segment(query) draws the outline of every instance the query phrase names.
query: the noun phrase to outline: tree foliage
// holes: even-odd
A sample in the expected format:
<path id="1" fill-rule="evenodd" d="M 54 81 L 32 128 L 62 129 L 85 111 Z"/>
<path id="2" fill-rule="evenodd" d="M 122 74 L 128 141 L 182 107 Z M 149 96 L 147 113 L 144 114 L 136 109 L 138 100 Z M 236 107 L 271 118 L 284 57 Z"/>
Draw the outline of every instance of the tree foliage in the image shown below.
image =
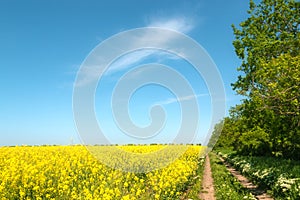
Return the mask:
<path id="1" fill-rule="evenodd" d="M 236 28 L 233 24 L 233 29 L 235 37 L 233 43 L 237 56 L 242 60 L 242 64 L 237 70 L 244 72 L 245 76 L 239 76 L 237 81 L 233 84 L 234 89 L 240 94 L 245 95 L 250 95 L 252 90 L 260 86 L 256 84 L 258 76 L 255 72 L 262 62 L 267 63 L 272 59 L 286 53 L 292 54 L 290 56 L 295 56 L 299 55 L 300 49 L 300 43 L 299 39 L 300 35 L 299 31 L 300 15 L 300 3 L 290 0 L 263 0 L 259 5 L 255 5 L 252 0 L 250 2 L 249 18 L 240 24 L 241 29 Z"/>
<path id="2" fill-rule="evenodd" d="M 300 159 L 300 69 L 300 3 L 292 0 L 263 0 L 260 4 L 256 5 L 251 0 L 249 13 L 250 17 L 240 24 L 240 29 L 234 26 L 233 27 L 235 38 L 233 42 L 237 55 L 242 61 L 242 65 L 237 69 L 244 74 L 239 76 L 236 82 L 232 84 L 237 93 L 245 96 L 242 104 L 232 108 L 230 117 L 224 119 L 224 126 L 219 140 L 216 146 L 229 146 L 245 154 L 283 156 L 296 159 Z"/>

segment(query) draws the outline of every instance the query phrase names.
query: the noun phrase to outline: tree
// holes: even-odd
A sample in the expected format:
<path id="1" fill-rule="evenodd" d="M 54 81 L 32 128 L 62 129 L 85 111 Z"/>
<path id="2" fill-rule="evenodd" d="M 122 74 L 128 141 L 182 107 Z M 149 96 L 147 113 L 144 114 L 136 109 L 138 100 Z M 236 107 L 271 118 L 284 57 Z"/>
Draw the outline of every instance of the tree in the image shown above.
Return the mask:
<path id="1" fill-rule="evenodd" d="M 260 68 L 256 70 L 258 88 L 253 89 L 252 94 L 252 98 L 255 102 L 259 103 L 260 110 L 268 109 L 273 111 L 277 115 L 281 115 L 295 117 L 299 116 L 299 107 L 300 97 L 299 93 L 300 89 L 300 55 L 295 56 L 293 57 L 289 54 L 284 54 L 276 58 L 273 59 L 267 63 L 260 63 Z M 296 118 L 296 124 L 300 125 L 299 118 Z"/>
<path id="2" fill-rule="evenodd" d="M 234 121 L 235 131 L 230 127 L 221 132 L 228 135 L 235 136 L 236 140 L 234 143 L 235 149 L 255 155 L 268 154 L 272 154 L 276 156 L 284 156 L 297 159 L 300 159 L 300 98 L 299 94 L 300 88 L 300 33 L 299 29 L 300 25 L 300 3 L 292 0 L 264 0 L 257 5 L 251 0 L 249 13 L 250 17 L 240 24 L 240 29 L 233 26 L 235 38 L 233 42 L 237 56 L 243 61 L 238 70 L 244 73 L 238 77 L 236 82 L 232 84 L 233 88 L 237 93 L 246 96 L 242 104 L 231 110 L 232 114 L 228 124 Z M 235 133 L 225 133 L 229 130 L 238 132 L 238 138 Z"/>
<path id="3" fill-rule="evenodd" d="M 255 5 L 252 0 L 250 2 L 249 18 L 240 24 L 241 30 L 232 25 L 234 31 L 235 39 L 233 42 L 237 56 L 242 60 L 242 64 L 237 70 L 244 72 L 244 76 L 239 76 L 237 81 L 233 84 L 233 88 L 240 94 L 247 96 L 251 95 L 252 90 L 259 87 L 257 84 L 257 76 L 256 71 L 262 62 L 267 63 L 271 60 L 283 54 L 289 53 L 291 56 L 295 56 L 299 55 L 300 49 L 299 33 L 300 13 L 300 2 L 296 2 L 291 0 L 263 0 L 259 5 Z"/>
<path id="4" fill-rule="evenodd" d="M 270 134 L 274 153 L 280 155 L 291 156 L 300 158 L 300 91 L 300 55 L 294 56 L 294 57 L 289 54 L 284 54 L 276 58 L 272 59 L 269 63 L 261 63 L 259 69 L 257 69 L 256 73 L 258 77 L 257 82 L 260 88 L 253 89 L 251 97 L 253 104 L 254 102 L 257 106 L 256 112 L 265 113 L 262 121 Z"/>

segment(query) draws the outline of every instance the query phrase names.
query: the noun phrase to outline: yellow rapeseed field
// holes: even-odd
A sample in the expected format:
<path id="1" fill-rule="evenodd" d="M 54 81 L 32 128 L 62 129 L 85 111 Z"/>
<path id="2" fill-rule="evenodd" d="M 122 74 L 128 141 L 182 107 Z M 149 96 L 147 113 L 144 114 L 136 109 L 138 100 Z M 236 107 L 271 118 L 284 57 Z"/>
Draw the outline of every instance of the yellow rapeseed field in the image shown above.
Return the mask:
<path id="1" fill-rule="evenodd" d="M 165 167 L 144 173 L 138 173 L 128 172 L 112 168 L 100 162 L 83 146 L 42 146 L 36 147 L 23 146 L 19 147 L 0 147 L 0 200 L 23 199 L 57 199 L 61 200 L 80 199 L 98 199 L 111 200 L 126 199 L 130 200 L 139 199 L 179 199 L 189 183 L 194 176 L 201 161 L 199 152 L 203 152 L 205 147 L 195 146 L 189 146 L 186 152 L 176 160 Z M 122 146 L 117 148 L 131 152 L 140 153 L 152 152 L 165 146 L 160 145 L 153 145 L 149 146 Z M 105 152 L 102 156 L 110 157 L 109 153 L 116 147 L 104 146 L 93 147 L 94 151 Z M 173 151 L 176 153 L 176 149 L 179 149 L 179 145 L 174 145 Z M 155 163 L 148 162 L 147 165 L 155 165 Z M 125 163 L 124 158 L 120 157 Z"/>

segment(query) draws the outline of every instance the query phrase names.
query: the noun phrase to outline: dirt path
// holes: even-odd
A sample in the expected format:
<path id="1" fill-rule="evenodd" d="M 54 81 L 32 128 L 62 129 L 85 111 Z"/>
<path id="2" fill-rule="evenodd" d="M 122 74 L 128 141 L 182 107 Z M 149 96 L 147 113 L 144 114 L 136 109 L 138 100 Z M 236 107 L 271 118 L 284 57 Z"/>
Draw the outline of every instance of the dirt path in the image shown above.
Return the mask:
<path id="1" fill-rule="evenodd" d="M 238 179 L 243 186 L 244 187 L 250 190 L 251 193 L 259 200 L 272 200 L 274 199 L 263 190 L 259 189 L 258 186 L 255 185 L 245 177 L 242 175 L 229 164 L 221 157 L 218 158 L 224 163 L 228 170 L 234 176 Z"/>
<path id="2" fill-rule="evenodd" d="M 210 160 L 208 155 L 207 155 L 205 160 L 204 169 L 203 177 L 202 182 L 202 187 L 201 191 L 199 195 L 199 198 L 203 200 L 215 200 L 214 191 L 213 181 L 211 169 L 210 164 Z"/>

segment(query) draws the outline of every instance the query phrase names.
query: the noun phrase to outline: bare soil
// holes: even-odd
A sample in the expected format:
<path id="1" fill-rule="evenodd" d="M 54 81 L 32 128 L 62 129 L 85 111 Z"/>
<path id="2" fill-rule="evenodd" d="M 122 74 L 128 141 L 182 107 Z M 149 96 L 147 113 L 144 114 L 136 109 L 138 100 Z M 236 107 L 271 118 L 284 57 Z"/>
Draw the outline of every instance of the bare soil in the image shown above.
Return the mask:
<path id="1" fill-rule="evenodd" d="M 244 187 L 250 190 L 251 193 L 259 200 L 273 200 L 273 198 L 269 195 L 265 191 L 261 189 L 256 185 L 254 184 L 245 177 L 238 171 L 233 168 L 230 164 L 226 162 L 223 158 L 219 157 L 220 159 L 225 165 L 230 173 L 238 179 L 243 186 Z"/>
<path id="2" fill-rule="evenodd" d="M 205 160 L 204 169 L 203 177 L 202 182 L 202 186 L 201 191 L 199 195 L 199 198 L 203 200 L 215 200 L 215 193 L 213 183 L 213 181 L 211 169 L 209 156 L 207 155 Z"/>

